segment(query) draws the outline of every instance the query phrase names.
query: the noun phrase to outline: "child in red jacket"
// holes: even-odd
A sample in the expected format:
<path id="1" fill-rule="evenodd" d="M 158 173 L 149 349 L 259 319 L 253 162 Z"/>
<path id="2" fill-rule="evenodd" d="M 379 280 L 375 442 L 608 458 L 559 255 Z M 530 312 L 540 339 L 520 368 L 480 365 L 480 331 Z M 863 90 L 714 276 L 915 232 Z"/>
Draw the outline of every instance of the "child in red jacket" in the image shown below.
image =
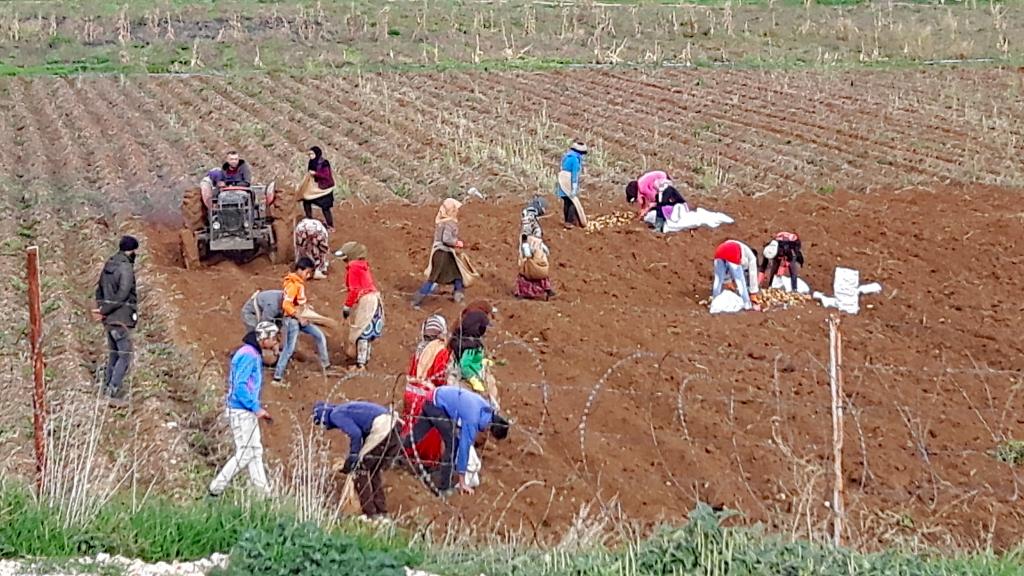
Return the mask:
<path id="1" fill-rule="evenodd" d="M 369 253 L 364 245 L 354 242 L 347 242 L 335 254 L 346 261 L 346 283 L 348 294 L 343 311 L 344 318 L 350 320 L 346 353 L 348 357 L 356 359 L 356 369 L 360 370 L 365 369 L 372 351 L 372 342 L 381 336 L 384 323 L 384 315 L 381 296 L 376 286 L 366 258 Z"/>

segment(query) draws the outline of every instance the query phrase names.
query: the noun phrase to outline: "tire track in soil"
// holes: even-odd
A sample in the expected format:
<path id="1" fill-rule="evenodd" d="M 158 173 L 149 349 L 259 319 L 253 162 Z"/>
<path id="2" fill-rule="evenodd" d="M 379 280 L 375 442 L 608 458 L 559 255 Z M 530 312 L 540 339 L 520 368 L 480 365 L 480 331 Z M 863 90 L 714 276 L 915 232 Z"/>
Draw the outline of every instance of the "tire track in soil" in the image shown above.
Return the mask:
<path id="1" fill-rule="evenodd" d="M 344 134 L 347 130 L 343 122 L 338 121 L 329 108 L 311 107 L 298 96 L 294 89 L 297 83 L 287 77 L 273 78 L 273 85 L 284 100 L 289 110 L 314 108 L 304 114 L 312 128 L 311 134 L 327 148 L 325 152 L 332 164 L 332 168 L 335 174 L 336 183 L 346 182 L 350 189 L 372 199 L 385 199 L 393 196 L 383 183 L 353 163 L 355 158 L 361 157 L 359 148 Z M 263 81 L 260 86 L 265 85 L 267 81 Z M 282 86 L 289 89 L 279 90 Z"/>
<path id="2" fill-rule="evenodd" d="M 92 110 L 87 114 L 83 112 L 84 107 L 71 88 L 71 83 L 81 81 L 82 77 L 60 79 L 56 84 L 56 108 L 60 109 L 62 118 L 71 124 L 73 133 L 77 135 L 78 149 L 87 149 L 87 155 L 90 159 L 89 164 L 93 172 L 92 183 L 105 195 L 119 190 L 123 181 L 121 175 L 134 170 L 124 163 L 123 158 L 109 151 L 107 144 L 117 131 L 116 126 L 105 126 L 96 121 Z"/>
<path id="3" fill-rule="evenodd" d="M 631 81 L 624 84 L 630 88 L 619 87 L 615 88 L 583 78 L 581 83 L 592 87 L 594 94 L 605 95 L 622 89 L 632 98 L 623 98 L 618 106 L 629 110 L 637 123 L 649 124 L 651 110 L 656 109 L 661 113 L 662 123 L 676 126 L 677 130 L 671 133 L 673 143 L 685 147 L 688 143 L 691 148 L 701 151 L 711 148 L 715 154 L 726 157 L 734 170 L 744 170 L 749 176 L 743 181 L 743 172 L 736 171 L 737 185 L 743 182 L 743 188 L 761 186 L 769 190 L 771 186 L 763 183 L 764 175 L 770 175 L 785 185 L 809 186 L 801 168 L 809 163 L 808 159 L 798 159 L 792 155 L 793 150 L 788 149 L 782 141 L 773 144 L 757 144 L 723 132 L 711 132 L 723 142 L 707 144 L 685 136 L 703 126 L 698 123 L 690 124 L 690 119 L 699 119 L 702 115 L 701 109 L 683 108 L 691 114 L 679 117 L 679 107 L 670 102 L 652 99 L 645 91 L 636 89 Z M 770 145 L 775 154 L 774 160 L 762 159 L 766 145 Z M 716 119 L 722 124 L 736 124 L 729 121 L 730 116 L 717 115 Z M 728 145 L 732 145 L 746 152 L 727 154 Z M 787 171 L 778 164 L 782 161 L 792 164 L 792 171 Z M 685 166 L 676 171 L 689 172 L 692 168 Z M 637 102 L 644 103 L 639 109 Z M 700 153 L 702 158 L 708 154 Z"/>
<path id="4" fill-rule="evenodd" d="M 931 165 L 936 173 L 954 177 L 963 168 L 955 155 L 926 145 L 910 150 L 900 146 L 898 138 L 894 138 L 890 141 L 864 136 L 869 132 L 864 125 L 857 125 L 851 129 L 845 129 L 846 114 L 840 114 L 831 105 L 819 98 L 817 107 L 800 106 L 800 102 L 807 102 L 809 93 L 794 95 L 786 99 L 787 105 L 786 113 L 776 113 L 773 117 L 789 118 L 801 125 L 812 127 L 816 130 L 838 135 L 855 143 L 868 144 L 878 148 L 877 156 L 887 157 L 893 154 L 902 156 L 907 162 L 913 163 L 916 158 L 924 165 Z M 765 110 L 778 107 L 771 99 L 758 98 L 759 92 L 776 90 L 769 85 L 761 83 L 755 84 L 749 80 L 749 73 L 741 75 L 727 70 L 734 77 L 720 83 L 721 91 L 732 96 L 760 102 L 761 106 L 754 105 L 750 108 Z M 946 140 L 933 134 L 924 135 L 920 133 L 910 134 L 891 129 L 891 115 L 879 109 L 874 115 L 874 121 L 886 127 L 883 134 L 901 136 L 907 139 L 922 142 L 942 142 Z M 809 119 L 824 116 L 832 121 L 814 122 Z M 928 149 L 930 153 L 919 152 L 917 148 Z"/>
<path id="5" fill-rule="evenodd" d="M 190 109 L 189 115 L 195 118 L 196 124 L 206 135 L 202 140 L 206 142 L 217 142 L 222 148 L 210 155 L 220 159 L 228 148 L 238 150 L 247 161 L 252 165 L 256 179 L 261 181 L 260 174 L 268 172 L 274 173 L 280 171 L 281 161 L 269 152 L 267 145 L 248 133 L 235 137 L 232 133 L 241 129 L 238 117 L 244 117 L 257 126 L 265 125 L 259 119 L 240 107 L 207 90 L 203 89 L 199 79 L 193 78 L 182 80 L 171 78 L 158 80 L 154 83 L 156 88 L 164 88 L 172 98 L 178 108 Z M 272 147 L 292 147 L 275 134 L 278 133 L 268 126 L 271 134 Z"/>
<path id="6" fill-rule="evenodd" d="M 620 154 L 624 153 L 636 158 L 641 162 L 646 159 L 661 157 L 657 152 L 649 153 L 640 152 L 638 144 L 654 138 L 654 131 L 643 127 L 649 124 L 650 113 L 629 112 L 626 123 L 638 135 L 635 140 L 617 136 L 611 140 L 618 145 Z M 592 122 L 589 116 L 582 117 L 569 115 L 570 119 L 561 122 L 572 127 L 577 130 L 588 131 L 607 136 L 608 131 L 598 126 L 618 126 L 622 121 L 622 117 L 613 115 L 620 110 L 609 112 L 596 112 L 590 109 L 587 114 L 599 116 L 600 122 Z M 557 95 L 559 108 L 572 110 L 573 104 L 582 101 L 600 101 L 607 96 L 607 91 L 598 91 L 582 89 L 576 91 L 572 97 Z M 736 166 L 748 166 L 751 160 L 736 153 L 730 153 L 727 148 L 721 147 L 715 150 Z M 767 173 L 782 181 L 800 184 L 787 174 L 779 171 L 775 163 L 765 163 L 764 167 Z M 550 93 L 539 92 L 519 79 L 514 79 L 521 90 L 529 92 L 538 98 L 543 99 L 550 97 Z M 625 182 L 636 177 L 635 169 L 626 170 L 622 169 L 615 179 Z M 687 166 L 680 167 L 670 160 L 666 164 L 677 167 L 679 173 L 691 173 L 691 168 Z M 545 74 L 547 85 L 561 80 Z M 565 117 L 564 112 L 558 117 Z"/>
<path id="7" fill-rule="evenodd" d="M 82 159 L 81 149 L 86 148 L 84 155 L 90 156 L 90 146 L 76 146 L 66 126 L 49 112 L 57 106 L 49 94 L 42 95 L 38 93 L 38 87 L 47 84 L 52 84 L 56 81 L 52 79 L 24 79 L 11 84 L 17 88 L 12 98 L 23 111 L 28 103 L 32 104 L 31 111 L 24 111 L 24 117 L 31 125 L 31 130 L 35 137 L 31 141 L 35 149 L 27 149 L 22 160 L 27 161 L 27 157 L 42 157 L 45 168 L 40 168 L 39 173 L 44 174 L 44 180 L 68 187 L 85 184 L 85 179 L 93 177 Z M 42 134 L 48 135 L 44 140 Z"/>

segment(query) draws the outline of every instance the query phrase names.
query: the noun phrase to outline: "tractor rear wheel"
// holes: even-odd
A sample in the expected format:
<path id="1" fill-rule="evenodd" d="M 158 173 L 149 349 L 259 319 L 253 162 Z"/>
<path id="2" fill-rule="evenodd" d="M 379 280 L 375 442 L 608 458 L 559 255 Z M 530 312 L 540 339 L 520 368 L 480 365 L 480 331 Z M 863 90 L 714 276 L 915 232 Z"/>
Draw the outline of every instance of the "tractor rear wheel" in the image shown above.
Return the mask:
<path id="1" fill-rule="evenodd" d="M 184 221 L 184 225 L 188 230 L 197 231 L 204 229 L 206 226 L 205 207 L 202 200 L 202 194 L 200 188 L 194 188 L 186 191 L 182 199 L 181 213 Z"/>
<path id="2" fill-rule="evenodd" d="M 179 231 L 180 249 L 185 269 L 194 270 L 199 269 L 201 265 L 201 257 L 200 250 L 197 239 L 192 230 L 186 228 Z"/>
<path id="3" fill-rule="evenodd" d="M 291 264 L 294 259 L 293 232 L 292 227 L 288 225 L 287 221 L 276 217 L 271 224 L 271 229 L 273 238 L 270 249 L 270 257 L 273 264 Z"/>

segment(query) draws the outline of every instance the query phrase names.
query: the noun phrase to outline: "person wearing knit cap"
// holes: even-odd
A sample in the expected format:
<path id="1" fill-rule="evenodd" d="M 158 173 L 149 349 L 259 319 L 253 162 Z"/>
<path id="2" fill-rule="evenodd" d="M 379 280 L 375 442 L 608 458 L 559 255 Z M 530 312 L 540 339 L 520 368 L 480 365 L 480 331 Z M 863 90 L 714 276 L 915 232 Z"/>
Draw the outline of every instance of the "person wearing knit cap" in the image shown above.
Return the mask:
<path id="1" fill-rule="evenodd" d="M 564 224 L 566 228 L 572 228 L 577 225 L 583 225 L 574 200 L 579 195 L 579 181 L 584 163 L 584 158 L 587 153 L 587 146 L 579 141 L 575 141 L 567 152 L 563 155 L 555 187 L 556 195 L 563 200 L 563 208 Z"/>
<path id="2" fill-rule="evenodd" d="M 341 257 L 346 263 L 346 283 L 348 294 L 343 310 L 343 317 L 350 320 L 346 355 L 356 359 L 356 369 L 365 369 L 372 351 L 372 342 L 382 335 L 384 321 L 383 300 L 376 286 L 367 260 L 368 251 L 365 245 L 355 242 L 347 242 L 336 252 L 336 256 Z"/>
<path id="3" fill-rule="evenodd" d="M 134 265 L 140 244 L 135 237 L 126 235 L 119 240 L 119 251 L 108 259 L 101 272 L 95 292 L 96 307 L 92 312 L 93 318 L 103 324 L 108 347 L 108 359 L 104 376 L 103 390 L 113 407 L 123 407 L 127 405 L 124 380 L 130 368 L 133 352 L 131 334 L 138 321 L 136 285 Z"/>
<path id="4" fill-rule="evenodd" d="M 422 337 L 411 360 L 407 373 L 402 412 L 403 427 L 402 432 L 403 436 L 409 435 L 418 419 L 425 403 L 433 398 L 433 390 L 447 383 L 448 369 L 451 353 L 446 344 L 447 334 L 447 322 L 443 316 L 436 314 L 427 318 L 421 328 Z M 427 471 L 434 469 L 440 460 L 443 449 L 443 442 L 439 432 L 435 430 L 429 433 L 419 442 L 406 448 L 406 456 L 409 461 Z"/>

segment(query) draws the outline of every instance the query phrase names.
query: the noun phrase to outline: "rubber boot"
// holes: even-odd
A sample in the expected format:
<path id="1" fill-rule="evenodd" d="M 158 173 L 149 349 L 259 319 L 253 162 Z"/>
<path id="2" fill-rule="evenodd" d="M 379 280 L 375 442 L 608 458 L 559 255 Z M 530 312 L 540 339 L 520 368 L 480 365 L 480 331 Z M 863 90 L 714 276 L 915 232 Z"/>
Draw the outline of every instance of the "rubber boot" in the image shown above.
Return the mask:
<path id="1" fill-rule="evenodd" d="M 453 297 L 453 301 L 456 303 L 461 303 L 465 300 L 464 293 L 461 291 L 455 291 Z"/>

